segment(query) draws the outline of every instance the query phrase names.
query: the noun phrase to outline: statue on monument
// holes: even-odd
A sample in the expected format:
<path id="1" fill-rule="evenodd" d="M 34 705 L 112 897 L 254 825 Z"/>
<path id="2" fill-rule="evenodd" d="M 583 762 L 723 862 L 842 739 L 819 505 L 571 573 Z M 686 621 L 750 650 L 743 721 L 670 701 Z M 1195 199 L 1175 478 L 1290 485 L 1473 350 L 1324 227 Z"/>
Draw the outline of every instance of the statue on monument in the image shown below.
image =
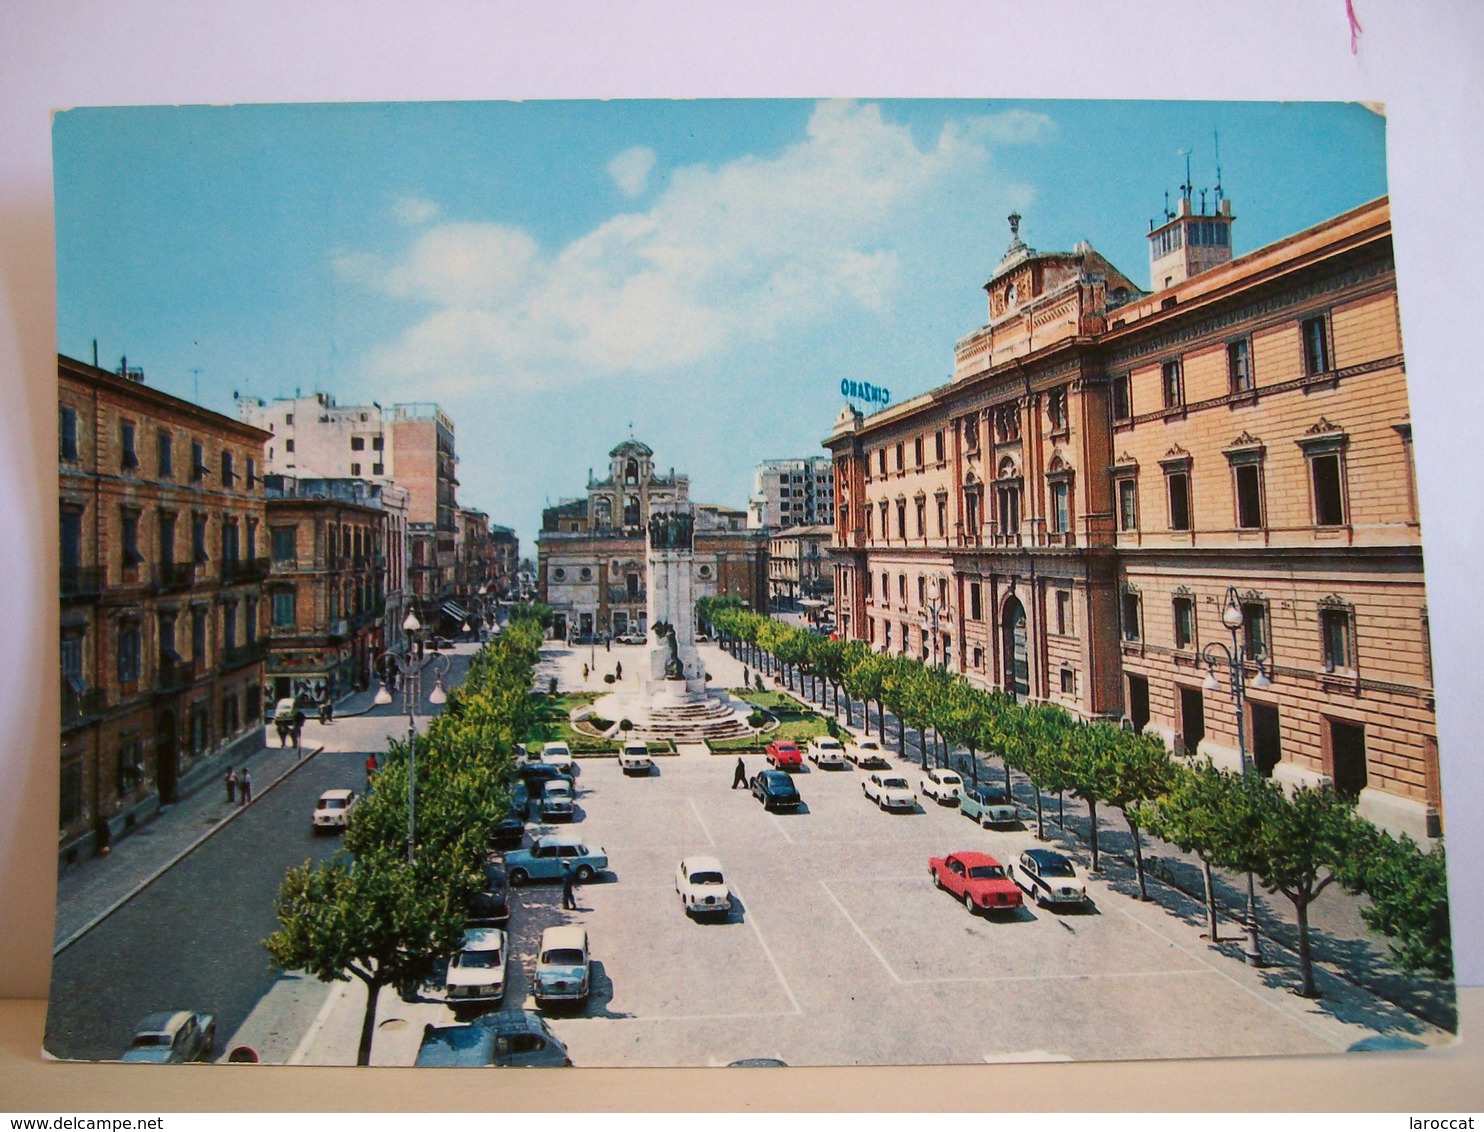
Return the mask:
<path id="1" fill-rule="evenodd" d="M 674 626 L 670 623 L 661 621 L 654 624 L 651 628 L 661 642 L 668 645 L 669 655 L 665 662 L 664 673 L 666 679 L 675 680 L 684 678 L 683 666 L 679 657 L 678 643 Z"/>
<path id="2" fill-rule="evenodd" d="M 692 515 L 684 512 L 657 512 L 652 514 L 649 523 L 649 544 L 652 549 L 660 550 L 691 549 L 693 544 L 694 519 Z"/>

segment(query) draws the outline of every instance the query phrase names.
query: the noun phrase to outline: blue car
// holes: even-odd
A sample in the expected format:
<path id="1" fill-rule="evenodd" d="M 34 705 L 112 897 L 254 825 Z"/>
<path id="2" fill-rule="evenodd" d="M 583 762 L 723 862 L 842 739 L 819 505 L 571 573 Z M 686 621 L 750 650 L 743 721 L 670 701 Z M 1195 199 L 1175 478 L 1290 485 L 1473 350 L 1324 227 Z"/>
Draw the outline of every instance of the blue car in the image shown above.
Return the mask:
<path id="1" fill-rule="evenodd" d="M 603 847 L 590 847 L 577 837 L 568 836 L 543 836 L 529 849 L 513 850 L 506 855 L 505 862 L 510 884 L 518 887 L 532 880 L 558 880 L 563 876 L 563 864 L 570 864 L 575 881 L 585 883 L 607 868 L 608 860 Z"/>
<path id="2" fill-rule="evenodd" d="M 476 1024 L 439 1026 L 427 1025 L 415 1065 L 431 1067 L 474 1067 L 497 1066 L 530 1067 L 566 1067 L 572 1064 L 565 1045 L 554 1035 L 538 1015 L 523 1010 L 488 1016 Z"/>

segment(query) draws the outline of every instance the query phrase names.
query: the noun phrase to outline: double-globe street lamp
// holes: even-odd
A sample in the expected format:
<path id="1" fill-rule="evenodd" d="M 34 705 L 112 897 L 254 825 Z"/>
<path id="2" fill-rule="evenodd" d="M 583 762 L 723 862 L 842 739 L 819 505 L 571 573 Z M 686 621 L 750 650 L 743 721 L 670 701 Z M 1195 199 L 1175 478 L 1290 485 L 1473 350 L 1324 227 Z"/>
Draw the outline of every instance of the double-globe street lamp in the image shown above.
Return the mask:
<path id="1" fill-rule="evenodd" d="M 407 715 L 408 727 L 409 780 L 407 849 L 409 865 L 415 863 L 416 744 L 415 712 L 422 699 L 422 672 L 426 665 L 419 664 L 413 649 L 421 624 L 414 612 L 410 611 L 402 626 L 410 639 L 406 655 L 389 652 L 382 654 L 377 663 L 384 675 L 389 666 L 397 671 L 402 681 L 403 705 Z M 440 655 L 434 658 L 442 667 L 435 669 L 435 685 L 427 697 L 431 704 L 442 705 L 447 699 L 442 680 L 450 665 L 449 657 Z M 383 706 L 392 704 L 393 698 L 384 677 L 373 703 Z"/>
<path id="2" fill-rule="evenodd" d="M 1204 691 L 1217 692 L 1222 688 L 1216 673 L 1217 663 L 1224 663 L 1229 671 L 1235 710 L 1235 721 L 1242 775 L 1256 774 L 1256 767 L 1248 752 L 1244 724 L 1244 700 L 1246 692 L 1246 661 L 1253 661 L 1257 670 L 1252 682 L 1252 688 L 1265 689 L 1271 686 L 1272 661 L 1259 646 L 1245 653 L 1239 638 L 1245 618 L 1235 586 L 1228 586 L 1221 617 L 1222 623 L 1230 631 L 1232 640 L 1230 647 L 1219 641 L 1210 642 L 1202 650 L 1200 655 L 1207 668 L 1207 675 L 1202 685 Z M 1258 932 L 1254 874 L 1248 870 L 1245 957 L 1249 966 L 1260 967 L 1264 965 Z"/>

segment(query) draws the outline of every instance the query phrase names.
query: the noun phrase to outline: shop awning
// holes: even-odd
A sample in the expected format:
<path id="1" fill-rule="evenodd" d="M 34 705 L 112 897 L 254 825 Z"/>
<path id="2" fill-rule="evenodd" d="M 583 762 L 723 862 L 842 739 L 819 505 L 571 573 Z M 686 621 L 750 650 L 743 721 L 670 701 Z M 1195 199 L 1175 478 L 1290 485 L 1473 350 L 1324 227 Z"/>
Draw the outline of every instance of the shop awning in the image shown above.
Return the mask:
<path id="1" fill-rule="evenodd" d="M 460 621 L 468 620 L 468 613 L 452 601 L 445 601 L 442 605 L 442 611 L 455 620 Z"/>

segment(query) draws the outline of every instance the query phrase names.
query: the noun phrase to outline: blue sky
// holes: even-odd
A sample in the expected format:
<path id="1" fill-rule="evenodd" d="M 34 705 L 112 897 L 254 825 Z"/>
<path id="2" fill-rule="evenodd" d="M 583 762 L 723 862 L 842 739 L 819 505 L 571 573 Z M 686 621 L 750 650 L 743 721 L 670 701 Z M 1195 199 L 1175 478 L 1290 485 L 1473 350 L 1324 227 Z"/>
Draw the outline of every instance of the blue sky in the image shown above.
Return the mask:
<path id="1" fill-rule="evenodd" d="M 234 390 L 269 397 L 325 389 L 344 403 L 437 400 L 457 421 L 460 500 L 517 529 L 529 554 L 545 501 L 577 494 L 630 427 L 655 450 L 657 463 L 691 473 L 693 497 L 742 507 L 758 459 L 815 453 L 840 407 L 842 376 L 888 386 L 897 400 L 946 381 L 955 339 L 985 321 L 983 284 L 1008 243 L 1007 213 L 1023 213 L 1022 238 L 1040 250 L 1064 250 L 1085 238 L 1139 284 L 1148 285 L 1147 229 L 1185 174 L 1180 150 L 1189 148 L 1196 189 L 1215 184 L 1213 133 L 1219 131 L 1223 187 L 1234 203 L 1236 253 L 1240 255 L 1386 192 L 1383 119 L 1363 107 L 1339 104 L 913 101 L 699 101 L 80 108 L 55 118 L 59 351 L 114 367 L 125 353 L 150 384 L 230 414 Z"/>

